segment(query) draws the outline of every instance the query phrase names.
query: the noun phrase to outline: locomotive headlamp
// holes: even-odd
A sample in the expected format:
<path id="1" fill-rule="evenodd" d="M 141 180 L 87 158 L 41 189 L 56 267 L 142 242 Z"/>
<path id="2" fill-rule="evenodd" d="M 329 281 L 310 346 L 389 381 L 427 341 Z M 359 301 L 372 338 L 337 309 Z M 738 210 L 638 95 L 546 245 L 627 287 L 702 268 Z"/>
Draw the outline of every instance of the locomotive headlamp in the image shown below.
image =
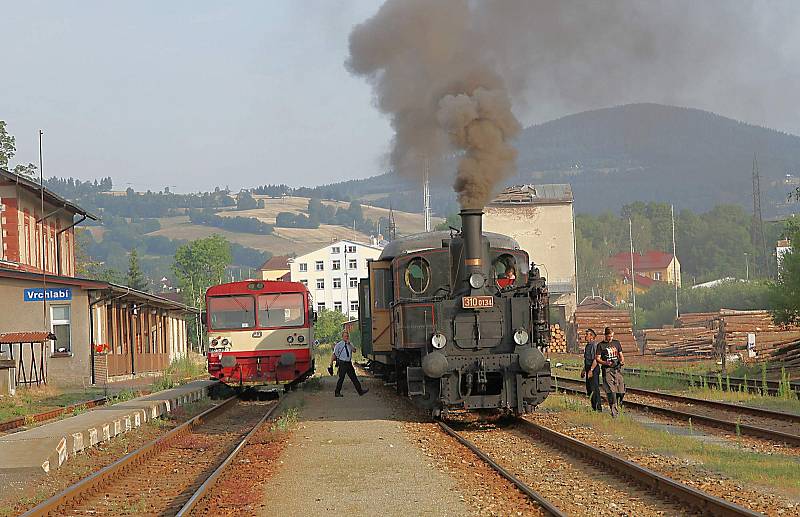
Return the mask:
<path id="1" fill-rule="evenodd" d="M 446 345 L 447 339 L 445 335 L 440 333 L 434 333 L 431 339 L 432 346 L 436 349 L 442 349 Z"/>
<path id="2" fill-rule="evenodd" d="M 299 343 L 303 343 L 304 341 L 304 337 L 303 335 L 299 335 L 297 339 Z"/>
<path id="3" fill-rule="evenodd" d="M 226 347 L 230 344 L 230 342 L 227 338 L 223 338 L 221 342 L 222 345 Z"/>
<path id="4" fill-rule="evenodd" d="M 287 342 L 291 344 L 294 340 L 294 337 L 290 335 L 288 336 L 287 337 Z"/>
<path id="5" fill-rule="evenodd" d="M 514 342 L 518 345 L 523 345 L 527 343 L 529 339 L 529 333 L 524 329 L 517 329 L 514 334 Z"/>
<path id="6" fill-rule="evenodd" d="M 480 273 L 473 273 L 469 279 L 470 286 L 475 289 L 478 289 L 484 286 L 485 282 L 485 277 Z"/>

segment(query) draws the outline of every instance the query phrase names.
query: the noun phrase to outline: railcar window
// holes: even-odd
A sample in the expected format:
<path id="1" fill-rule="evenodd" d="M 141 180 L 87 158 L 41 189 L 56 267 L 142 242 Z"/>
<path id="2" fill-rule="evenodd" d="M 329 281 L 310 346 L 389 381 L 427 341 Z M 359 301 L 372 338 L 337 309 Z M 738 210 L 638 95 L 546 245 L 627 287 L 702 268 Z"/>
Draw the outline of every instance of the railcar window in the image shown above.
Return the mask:
<path id="1" fill-rule="evenodd" d="M 374 277 L 375 301 L 375 309 L 388 309 L 390 306 L 392 289 L 391 286 L 391 275 L 389 270 L 385 269 L 374 269 L 372 273 Z"/>
<path id="2" fill-rule="evenodd" d="M 211 328 L 217 330 L 229 330 L 255 327 L 255 321 L 254 298 L 251 296 L 226 296 L 222 297 L 211 297 L 208 301 L 208 311 L 210 315 Z"/>
<path id="3" fill-rule="evenodd" d="M 421 294 L 427 289 L 430 279 L 430 268 L 428 264 L 424 259 L 418 257 L 411 260 L 406 267 L 405 276 L 405 281 L 410 290 L 416 294 Z"/>
<path id="4" fill-rule="evenodd" d="M 258 323 L 260 327 L 292 327 L 302 325 L 305 321 L 305 313 L 303 303 L 303 293 L 271 293 L 269 294 L 263 294 L 258 297 Z"/>

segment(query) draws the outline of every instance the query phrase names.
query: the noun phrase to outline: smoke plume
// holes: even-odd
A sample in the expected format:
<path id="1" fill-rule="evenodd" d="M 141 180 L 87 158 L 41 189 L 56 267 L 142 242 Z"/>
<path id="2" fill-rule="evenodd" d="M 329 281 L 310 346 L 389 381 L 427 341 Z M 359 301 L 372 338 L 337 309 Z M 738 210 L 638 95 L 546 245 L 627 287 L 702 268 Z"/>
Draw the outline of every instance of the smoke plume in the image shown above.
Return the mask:
<path id="1" fill-rule="evenodd" d="M 390 159 L 395 172 L 418 177 L 428 162 L 433 174 L 440 172 L 440 158 L 457 153 L 459 161 L 455 187 L 463 206 L 481 206 L 515 167 L 515 151 L 510 144 L 520 127 L 510 107 L 529 121 L 539 122 L 569 112 L 631 102 L 659 102 L 707 109 L 756 123 L 764 123 L 766 113 L 786 113 L 786 97 L 774 94 L 777 89 L 800 82 L 800 38 L 794 30 L 800 20 L 800 2 L 783 1 L 677 0 L 501 0 L 387 0 L 373 17 L 352 29 L 347 69 L 371 82 L 377 107 L 389 116 L 395 133 Z"/>

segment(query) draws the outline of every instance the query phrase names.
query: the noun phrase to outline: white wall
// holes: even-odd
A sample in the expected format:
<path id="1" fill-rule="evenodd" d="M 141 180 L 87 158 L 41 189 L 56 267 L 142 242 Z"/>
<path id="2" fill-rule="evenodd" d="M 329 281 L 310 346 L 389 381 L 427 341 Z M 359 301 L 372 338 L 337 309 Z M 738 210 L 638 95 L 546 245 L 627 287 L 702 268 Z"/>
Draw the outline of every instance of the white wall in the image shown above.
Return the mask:
<path id="1" fill-rule="evenodd" d="M 305 281 L 313 298 L 315 311 L 321 301 L 327 310 L 333 310 L 336 302 L 342 302 L 342 312 L 350 318 L 358 318 L 358 310 L 351 310 L 351 303 L 358 303 L 358 293 L 357 284 L 353 287 L 349 287 L 349 280 L 368 278 L 367 259 L 377 259 L 381 252 L 380 248 L 350 241 L 338 241 L 320 249 L 290 260 L 291 280 L 298 282 Z M 341 282 L 341 288 L 333 288 L 334 278 L 339 278 Z M 356 259 L 356 269 L 350 269 L 347 264 L 352 259 Z M 324 283 L 324 289 L 317 289 L 316 284 L 318 279 L 322 279 Z M 355 253 L 345 253 L 346 246 L 355 246 Z M 317 261 L 322 261 L 323 271 L 316 271 Z M 340 270 L 334 270 L 332 266 L 337 259 L 340 264 Z M 308 270 L 300 271 L 301 264 L 306 264 Z M 333 252 L 338 248 L 338 253 Z"/>

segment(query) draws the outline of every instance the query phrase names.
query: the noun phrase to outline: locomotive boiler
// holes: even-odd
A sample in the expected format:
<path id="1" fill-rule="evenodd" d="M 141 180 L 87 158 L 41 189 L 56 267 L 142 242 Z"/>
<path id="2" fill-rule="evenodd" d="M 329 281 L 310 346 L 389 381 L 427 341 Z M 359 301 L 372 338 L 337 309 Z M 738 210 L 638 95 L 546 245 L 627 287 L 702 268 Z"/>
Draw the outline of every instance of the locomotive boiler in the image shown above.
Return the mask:
<path id="1" fill-rule="evenodd" d="M 359 324 L 362 334 L 363 353 L 397 384 L 397 389 L 437 416 L 455 410 L 498 409 L 521 414 L 532 411 L 550 392 L 550 365 L 543 355 L 549 340 L 548 292 L 545 279 L 512 237 L 482 232 L 482 210 L 465 208 L 461 213 L 462 231 L 424 233 L 391 241 L 377 260 L 369 262 L 369 277 L 360 282 Z"/>

